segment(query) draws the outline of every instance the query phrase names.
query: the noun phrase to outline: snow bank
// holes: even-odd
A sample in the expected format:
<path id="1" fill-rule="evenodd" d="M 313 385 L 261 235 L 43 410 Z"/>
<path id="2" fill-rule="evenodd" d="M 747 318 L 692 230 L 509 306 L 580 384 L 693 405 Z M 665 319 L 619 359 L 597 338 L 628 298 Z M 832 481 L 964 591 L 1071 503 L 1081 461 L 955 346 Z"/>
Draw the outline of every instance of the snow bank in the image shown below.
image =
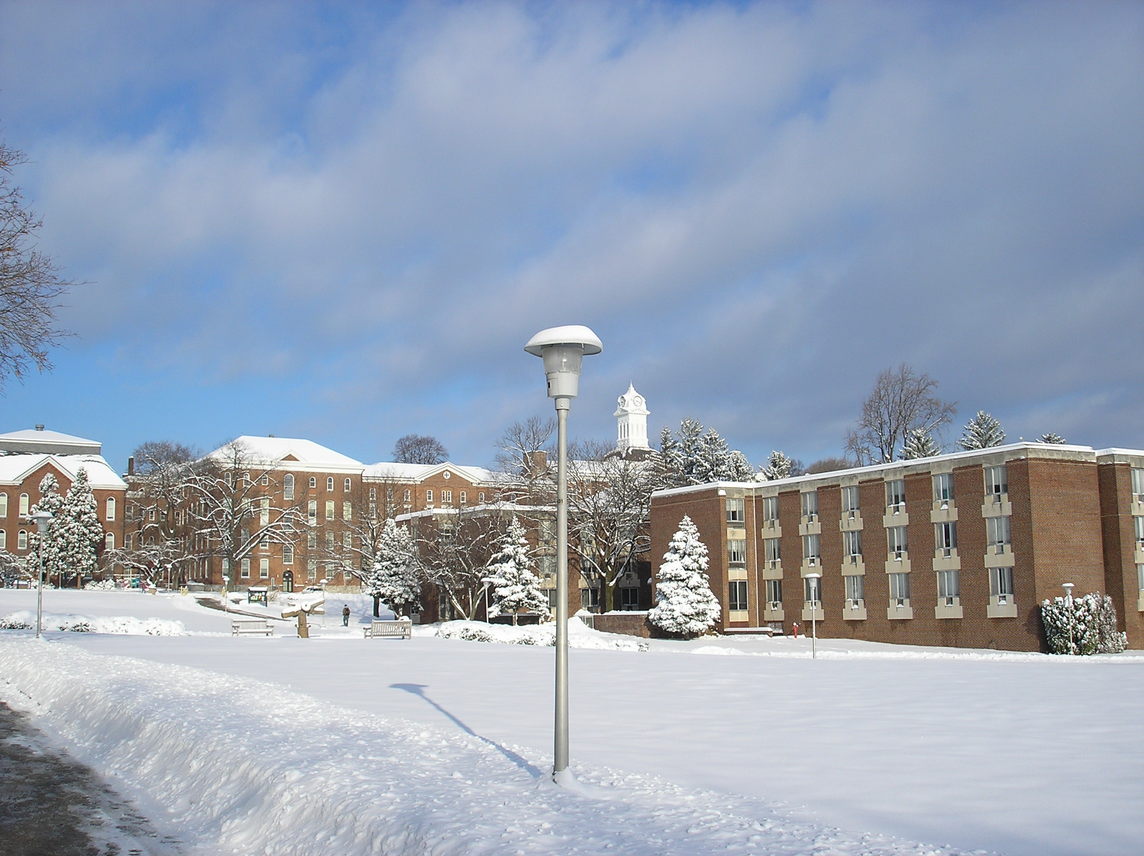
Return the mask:
<path id="1" fill-rule="evenodd" d="M 555 624 L 549 623 L 538 625 L 514 627 L 510 625 L 490 624 L 482 622 L 461 620 L 441 623 L 437 627 L 435 635 L 442 638 L 495 643 L 551 647 L 555 645 Z M 648 651 L 648 641 L 641 639 L 596 631 L 577 620 L 569 620 L 568 625 L 569 647 L 582 649 L 605 650 Z"/>
<path id="2" fill-rule="evenodd" d="M 186 633 L 184 625 L 178 621 L 156 618 L 139 618 L 132 616 L 96 616 L 44 613 L 42 627 L 44 631 L 85 632 L 112 634 L 164 636 L 180 636 Z M 36 625 L 36 612 L 22 610 L 0 617 L 0 630 L 34 630 Z"/>
<path id="3" fill-rule="evenodd" d="M 179 830 L 187 855 L 266 854 L 293 856 L 388 854 L 597 854 L 605 851 L 650 856 L 709 854 L 944 854 L 956 851 L 916 845 L 879 835 L 852 836 L 790 817 L 757 799 L 685 790 L 656 777 L 576 769 L 576 787 L 555 787 L 546 771 L 549 760 L 462 730 L 443 730 L 338 707 L 273 685 L 175 665 L 157 671 L 152 662 L 91 654 L 73 645 L 10 637 L 0 638 L 0 694 L 13 706 L 35 715 L 37 725 L 64 742 L 77 757 L 108 775 L 163 827 Z"/>

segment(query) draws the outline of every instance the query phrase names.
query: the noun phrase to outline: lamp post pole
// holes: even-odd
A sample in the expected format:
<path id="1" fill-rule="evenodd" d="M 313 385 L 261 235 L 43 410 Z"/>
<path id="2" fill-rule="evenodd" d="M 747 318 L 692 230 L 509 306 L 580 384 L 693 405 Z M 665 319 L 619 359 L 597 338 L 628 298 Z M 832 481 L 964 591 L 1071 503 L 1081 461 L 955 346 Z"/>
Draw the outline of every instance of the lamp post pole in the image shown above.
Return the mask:
<path id="1" fill-rule="evenodd" d="M 813 596 L 811 603 L 812 635 L 812 659 L 816 659 L 816 617 L 820 600 L 819 582 L 821 578 L 821 574 L 815 573 L 807 574 L 807 579 L 811 581 L 810 585 Z"/>
<path id="2" fill-rule="evenodd" d="M 543 358 L 547 381 L 547 395 L 554 400 L 557 417 L 557 561 L 554 756 L 553 780 L 559 782 L 568 765 L 569 751 L 568 680 L 568 642 L 567 633 L 568 611 L 567 454 L 567 417 L 571 400 L 577 395 L 582 356 L 601 353 L 603 344 L 588 327 L 574 325 L 544 329 L 533 336 L 525 346 L 527 352 Z"/>
<path id="3" fill-rule="evenodd" d="M 31 522 L 35 524 L 39 538 L 37 548 L 38 557 L 37 580 L 37 608 L 36 639 L 41 638 L 42 630 L 42 601 L 44 570 L 45 572 L 44 554 L 49 527 L 54 517 L 52 513 L 45 510 L 39 510 L 30 515 Z"/>
<path id="4" fill-rule="evenodd" d="M 1075 584 L 1070 582 L 1061 583 L 1065 591 L 1065 602 L 1069 609 L 1069 613 L 1068 618 L 1070 643 L 1069 654 L 1072 655 L 1076 653 L 1074 649 L 1075 644 L 1073 626 L 1074 614 L 1072 608 L 1072 591 Z"/>

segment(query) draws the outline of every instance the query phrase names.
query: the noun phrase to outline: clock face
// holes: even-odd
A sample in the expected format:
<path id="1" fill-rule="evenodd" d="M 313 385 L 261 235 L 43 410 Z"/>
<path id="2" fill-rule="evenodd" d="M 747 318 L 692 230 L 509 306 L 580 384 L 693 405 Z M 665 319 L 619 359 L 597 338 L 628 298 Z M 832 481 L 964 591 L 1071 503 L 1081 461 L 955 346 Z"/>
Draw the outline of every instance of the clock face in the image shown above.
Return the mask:
<path id="1" fill-rule="evenodd" d="M 637 395 L 633 400 L 633 404 L 635 408 L 642 408 L 644 405 L 644 400 L 642 397 Z"/>

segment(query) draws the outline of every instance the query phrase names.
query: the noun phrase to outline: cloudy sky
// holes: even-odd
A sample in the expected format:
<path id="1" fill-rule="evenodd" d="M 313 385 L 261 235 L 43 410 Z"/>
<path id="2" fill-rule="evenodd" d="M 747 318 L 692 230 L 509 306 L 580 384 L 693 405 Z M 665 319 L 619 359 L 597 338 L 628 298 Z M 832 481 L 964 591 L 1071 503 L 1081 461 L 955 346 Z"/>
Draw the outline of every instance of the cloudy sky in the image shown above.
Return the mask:
<path id="1" fill-rule="evenodd" d="M 587 324 L 604 340 L 604 354 L 589 358 L 570 424 L 574 437 L 612 439 L 614 402 L 631 381 L 649 399 L 651 432 L 690 416 L 718 429 L 758 465 L 774 447 L 809 462 L 837 453 L 879 371 L 904 362 L 932 376 L 959 411 L 948 443 L 978 408 L 997 415 L 1013 440 L 1053 430 L 1082 445 L 1144 448 L 1144 4 L 1137 2 L 589 2 L 153 2 L 0 0 L 0 137 L 30 157 L 15 177 L 44 221 L 40 244 L 75 281 L 59 320 L 76 335 L 53 354 L 55 370 L 4 386 L 0 432 L 46 425 L 100 441 L 116 468 L 141 441 L 171 439 L 206 450 L 240 433 L 306 437 L 366 462 L 385 461 L 402 433 L 435 434 L 459 463 L 490 464 L 496 439 L 510 422 L 550 413 L 540 361 L 521 350 L 534 331 L 558 324 Z"/>

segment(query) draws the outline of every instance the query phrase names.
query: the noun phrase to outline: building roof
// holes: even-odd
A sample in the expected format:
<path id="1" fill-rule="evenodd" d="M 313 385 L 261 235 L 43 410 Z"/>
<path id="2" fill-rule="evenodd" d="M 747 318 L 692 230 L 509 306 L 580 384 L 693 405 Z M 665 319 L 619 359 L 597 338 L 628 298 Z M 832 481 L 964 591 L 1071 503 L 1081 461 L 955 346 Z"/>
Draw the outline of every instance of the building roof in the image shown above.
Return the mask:
<path id="1" fill-rule="evenodd" d="M 126 489 L 126 483 L 100 455 L 53 455 L 44 453 L 0 455 L 0 483 L 18 484 L 47 461 L 74 481 L 79 469 L 85 469 L 92 489 Z"/>
<path id="2" fill-rule="evenodd" d="M 498 479 L 498 474 L 481 467 L 456 465 L 450 462 L 429 465 L 391 462 L 379 462 L 365 467 L 364 477 L 371 480 L 414 483 L 423 481 L 445 471 L 454 472 L 474 484 L 492 482 Z"/>
<path id="3" fill-rule="evenodd" d="M 296 438 L 264 437 L 245 435 L 209 453 L 206 457 L 221 461 L 227 457 L 226 449 L 234 443 L 242 447 L 244 455 L 250 463 L 267 466 L 284 464 L 297 469 L 320 470 L 360 470 L 365 466 L 356 460 L 309 440 Z"/>
<path id="4" fill-rule="evenodd" d="M 21 451 L 39 451 L 48 452 L 58 447 L 87 447 L 94 454 L 99 454 L 101 450 L 100 442 L 45 429 L 41 425 L 31 429 L 26 429 L 0 434 L 0 449 L 6 448 Z"/>

